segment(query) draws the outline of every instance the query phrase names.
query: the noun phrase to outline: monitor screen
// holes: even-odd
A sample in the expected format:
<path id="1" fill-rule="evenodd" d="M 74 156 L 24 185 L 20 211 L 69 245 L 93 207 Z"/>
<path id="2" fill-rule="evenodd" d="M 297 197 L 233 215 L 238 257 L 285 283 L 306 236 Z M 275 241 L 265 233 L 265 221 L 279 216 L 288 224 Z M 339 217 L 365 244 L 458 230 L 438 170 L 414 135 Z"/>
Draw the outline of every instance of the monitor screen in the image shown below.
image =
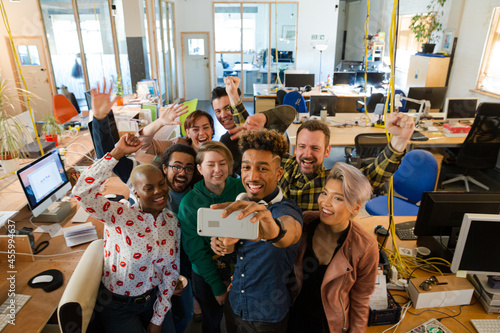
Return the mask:
<path id="1" fill-rule="evenodd" d="M 301 88 L 307 85 L 314 87 L 315 74 L 289 74 L 285 73 L 285 87 L 292 87 Z"/>
<path id="2" fill-rule="evenodd" d="M 293 62 L 293 51 L 278 51 L 278 62 Z"/>
<path id="3" fill-rule="evenodd" d="M 355 71 L 362 70 L 363 68 L 363 61 L 362 61 L 342 60 L 338 66 L 337 65 L 337 70 L 340 71 Z"/>
<path id="4" fill-rule="evenodd" d="M 63 164 L 57 149 L 55 149 L 33 162 L 25 166 L 16 172 L 25 194 L 30 208 L 35 218 L 48 208 L 53 202 L 62 197 L 72 188 L 65 172 Z"/>
<path id="5" fill-rule="evenodd" d="M 444 120 L 473 120 L 475 117 L 478 102 L 478 98 L 465 98 L 459 99 L 451 98 L 447 98 L 444 109 Z"/>
<path id="6" fill-rule="evenodd" d="M 497 255 L 500 254 L 500 215 L 480 214 L 466 214 L 463 219 L 462 225 L 458 239 L 452 262 L 451 271 L 455 273 L 459 270 L 466 271 L 470 274 L 500 275 L 500 257 Z"/>
<path id="7" fill-rule="evenodd" d="M 444 104 L 445 96 L 447 91 L 447 87 L 410 87 L 407 97 L 412 99 L 419 100 L 426 100 L 430 101 L 431 105 L 430 109 L 442 109 Z M 406 109 L 412 109 L 419 110 L 420 104 L 415 103 L 408 101 L 406 103 Z"/>
<path id="8" fill-rule="evenodd" d="M 336 85 L 354 85 L 356 81 L 356 72 L 339 72 L 335 71 L 333 75 L 333 84 Z"/>
<path id="9" fill-rule="evenodd" d="M 367 86 L 372 86 L 377 88 L 382 87 L 382 83 L 385 77 L 385 73 L 383 72 L 368 72 L 366 73 L 367 77 Z M 364 86 L 365 77 L 365 73 L 363 72 L 357 72 L 356 79 L 356 85 L 363 86 Z"/>
<path id="10" fill-rule="evenodd" d="M 327 116 L 335 116 L 336 108 L 336 104 L 337 96 L 332 95 L 330 96 L 318 96 L 312 95 L 310 98 L 310 116 L 321 116 L 321 110 L 327 110 Z"/>
<path id="11" fill-rule="evenodd" d="M 414 233 L 419 236 L 451 236 L 456 237 L 461 226 L 464 214 L 469 213 L 494 214 L 500 213 L 500 193 L 488 192 L 424 192 L 422 198 L 415 226 Z M 449 238 L 451 243 L 447 247 L 454 247 L 456 239 Z"/>

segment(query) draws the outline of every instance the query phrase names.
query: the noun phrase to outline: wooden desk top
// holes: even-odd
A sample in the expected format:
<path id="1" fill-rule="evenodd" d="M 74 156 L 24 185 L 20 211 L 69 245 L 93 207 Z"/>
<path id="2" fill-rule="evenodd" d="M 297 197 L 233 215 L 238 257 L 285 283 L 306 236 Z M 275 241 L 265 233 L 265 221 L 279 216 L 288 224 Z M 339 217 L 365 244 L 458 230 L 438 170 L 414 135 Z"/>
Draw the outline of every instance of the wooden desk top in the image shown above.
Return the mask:
<path id="1" fill-rule="evenodd" d="M 56 310 L 60 299 L 72 274 L 89 243 L 83 244 L 70 248 L 66 247 L 64 236 L 58 236 L 52 239 L 47 233 L 34 233 L 35 245 L 45 240 L 49 240 L 49 246 L 40 253 L 41 256 L 67 253 L 66 255 L 46 257 L 36 256 L 34 262 L 22 262 L 15 260 L 15 277 L 16 293 L 30 295 L 32 296 L 23 308 L 16 314 L 16 326 L 9 325 L 1 332 L 40 332 Z M 47 293 L 41 289 L 28 287 L 27 283 L 32 277 L 48 269 L 58 269 L 63 273 L 64 285 L 53 292 Z M 10 275 L 7 262 L 0 262 L 0 303 L 8 298 L 9 284 L 7 279 Z M 120 181 L 115 175 L 106 183 L 103 194 L 114 193 L 128 194 L 128 187 Z M 16 230 L 25 227 L 34 227 L 29 221 L 31 213 L 26 205 L 13 219 L 16 223 Z M 61 224 L 62 228 L 79 224 L 73 223 L 71 219 L 78 209 L 78 204 L 72 199 L 72 210 Z M 104 224 L 92 218 L 88 220 L 95 225 L 98 237 L 102 239 Z M 2 227 L 0 233 L 5 235 L 6 229 Z M 35 223 L 38 225 L 51 223 Z"/>
<path id="2" fill-rule="evenodd" d="M 369 119 L 366 124 L 364 114 L 358 113 L 338 113 L 333 117 L 328 117 L 327 121 L 329 125 L 331 134 L 330 139 L 330 145 L 336 147 L 355 146 L 355 138 L 358 134 L 365 133 L 385 133 L 385 128 L 371 127 L 371 121 L 377 120 L 379 116 L 369 113 Z M 410 149 L 428 147 L 459 147 L 464 141 L 466 137 L 445 137 L 442 132 L 436 133 L 421 131 L 430 139 L 427 141 L 410 141 Z M 296 146 L 296 132 L 301 124 L 296 124 L 292 123 L 287 130 L 291 146 Z M 354 125 L 357 120 L 358 125 Z"/>
<path id="3" fill-rule="evenodd" d="M 411 307 L 398 328 L 397 332 L 406 332 L 427 321 L 433 318 L 442 318 L 448 315 L 453 316 L 461 314 L 455 318 L 458 322 L 451 318 L 443 319 L 441 323 L 454 332 L 465 332 L 464 328 L 460 323 L 464 324 L 471 332 L 476 332 L 469 319 L 494 319 L 498 317 L 498 314 L 487 314 L 477 299 L 473 296 L 472 305 L 459 307 L 460 306 L 423 309 L 417 310 Z M 355 219 L 365 230 L 375 237 L 374 230 L 377 225 L 382 225 L 387 229 L 389 225 L 389 220 L 387 216 L 373 216 L 365 218 L 361 217 Z M 408 297 L 404 291 L 395 291 L 391 290 L 391 293 L 397 302 L 402 306 L 406 301 L 403 296 Z M 416 241 L 401 241 L 396 235 L 396 244 L 400 247 L 408 248 L 412 249 L 416 247 Z M 368 333 L 381 332 L 393 325 L 383 325 L 381 326 L 372 326 L 367 328 Z M 396 223 L 415 220 L 415 217 L 405 217 L 399 216 L 394 218 Z M 423 271 L 417 270 L 416 275 L 426 277 L 432 274 Z M 389 237 L 385 247 L 392 249 L 391 235 Z"/>

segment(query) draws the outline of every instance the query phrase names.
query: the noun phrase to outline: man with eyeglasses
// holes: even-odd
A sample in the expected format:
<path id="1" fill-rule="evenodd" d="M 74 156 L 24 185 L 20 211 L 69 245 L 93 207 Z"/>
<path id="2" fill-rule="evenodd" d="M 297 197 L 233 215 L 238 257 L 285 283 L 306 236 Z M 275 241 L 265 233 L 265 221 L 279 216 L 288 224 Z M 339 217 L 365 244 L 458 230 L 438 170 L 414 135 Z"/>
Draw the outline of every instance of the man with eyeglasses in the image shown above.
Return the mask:
<path id="1" fill-rule="evenodd" d="M 212 105 L 215 115 L 222 126 L 228 131 L 238 126 L 244 123 L 248 126 L 253 125 L 255 129 L 260 128 L 274 129 L 283 134 L 295 118 L 296 112 L 292 106 L 278 106 L 269 110 L 250 116 L 240 98 L 241 92 L 239 88 L 240 78 L 231 76 L 224 78 L 225 87 L 217 87 L 212 90 Z M 225 145 L 232 153 L 234 162 L 233 169 L 233 174 L 241 175 L 241 160 L 242 156 L 238 146 L 238 138 L 233 136 L 227 132 L 221 136 L 219 141 Z"/>

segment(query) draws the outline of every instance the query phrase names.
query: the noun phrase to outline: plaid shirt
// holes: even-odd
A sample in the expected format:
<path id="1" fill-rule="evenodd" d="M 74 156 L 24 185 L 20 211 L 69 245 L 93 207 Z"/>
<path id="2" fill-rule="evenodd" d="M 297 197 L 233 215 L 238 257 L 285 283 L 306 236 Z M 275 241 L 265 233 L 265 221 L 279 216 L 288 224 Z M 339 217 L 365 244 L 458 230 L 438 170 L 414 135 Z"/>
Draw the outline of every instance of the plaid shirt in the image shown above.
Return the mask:
<path id="1" fill-rule="evenodd" d="M 236 105 L 231 105 L 231 107 L 233 115 L 233 119 L 235 123 L 236 127 L 244 124 L 246 119 L 249 115 L 242 101 L 240 99 L 240 102 Z"/>
<path id="2" fill-rule="evenodd" d="M 284 169 L 284 174 L 279 183 L 286 198 L 294 199 L 302 210 L 319 210 L 319 206 L 317 202 L 319 195 L 324 187 L 330 170 L 325 169 L 323 166 L 315 177 L 310 179 L 300 171 L 300 167 L 296 160 L 296 157 L 287 154 L 282 160 L 282 165 Z M 384 151 L 378 155 L 377 159 L 371 164 L 361 169 L 362 173 L 366 176 L 371 183 L 373 188 L 377 188 L 383 185 L 397 170 L 405 153 L 397 152 L 388 144 Z"/>

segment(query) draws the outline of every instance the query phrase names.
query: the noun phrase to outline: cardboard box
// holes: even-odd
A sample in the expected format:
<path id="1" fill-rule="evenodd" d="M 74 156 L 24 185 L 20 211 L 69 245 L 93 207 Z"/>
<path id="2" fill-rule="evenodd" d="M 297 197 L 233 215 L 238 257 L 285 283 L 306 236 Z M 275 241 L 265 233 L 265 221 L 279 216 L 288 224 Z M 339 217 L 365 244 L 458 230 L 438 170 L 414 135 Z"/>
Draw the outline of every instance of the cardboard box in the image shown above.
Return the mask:
<path id="1" fill-rule="evenodd" d="M 443 126 L 443 134 L 448 137 L 466 137 L 470 131 L 471 127 L 471 126 L 460 123 L 454 124 L 444 123 Z"/>
<path id="2" fill-rule="evenodd" d="M 436 276 L 439 283 L 446 282 L 449 284 L 441 285 L 432 284 L 430 290 L 426 291 L 419 287 L 421 283 L 428 279 L 423 277 L 411 279 L 408 289 L 412 301 L 414 305 L 415 309 L 437 307 L 443 307 L 461 305 L 470 304 L 474 289 L 471 283 L 465 278 L 461 278 L 454 276 Z"/>

